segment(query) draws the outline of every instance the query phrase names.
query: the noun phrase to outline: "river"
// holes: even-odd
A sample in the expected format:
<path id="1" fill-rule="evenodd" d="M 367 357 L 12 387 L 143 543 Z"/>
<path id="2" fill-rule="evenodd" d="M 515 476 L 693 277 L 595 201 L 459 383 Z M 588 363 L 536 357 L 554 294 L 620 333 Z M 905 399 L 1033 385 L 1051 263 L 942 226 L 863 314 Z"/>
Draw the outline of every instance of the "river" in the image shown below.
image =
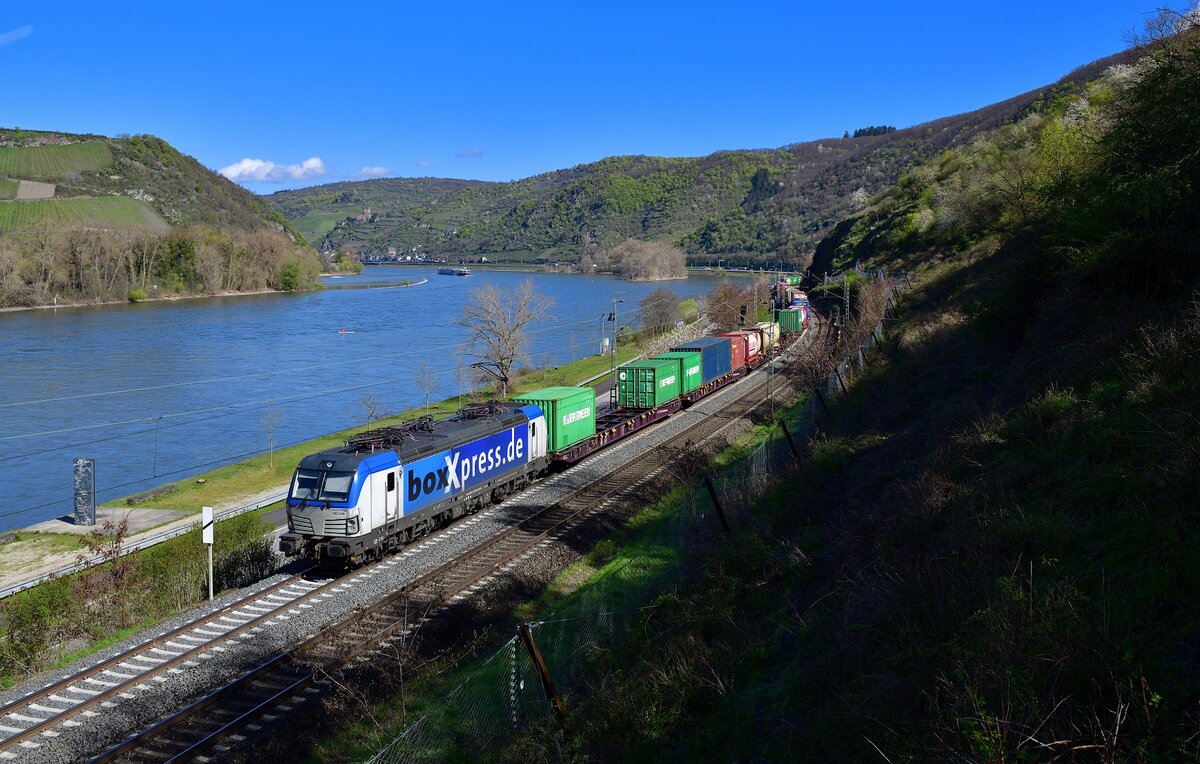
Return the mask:
<path id="1" fill-rule="evenodd" d="M 475 270 L 469 277 L 441 276 L 434 268 L 369 266 L 361 275 L 327 279 L 331 288 L 320 292 L 258 295 L 0 313 L 0 470 L 6 498 L 0 506 L 0 532 L 71 513 L 73 458 L 95 458 L 98 501 L 107 501 L 267 451 L 267 417 L 273 415 L 276 448 L 362 423 L 362 397 L 372 394 L 384 411 L 394 412 L 422 404 L 412 373 L 423 358 L 436 370 L 439 384 L 434 400 L 460 393 L 455 366 L 472 362 L 466 347 L 467 329 L 454 324 L 472 288 L 487 283 L 513 289 L 527 278 L 556 303 L 528 334 L 534 365 L 553 366 L 597 351 L 613 297 L 619 298 L 617 325 L 635 324 L 639 301 L 652 290 L 664 286 L 683 298 L 709 293 L 720 276 L 696 273 L 686 280 L 646 283 L 622 281 L 608 276 Z M 427 283 L 402 289 L 386 286 L 425 278 Z"/>

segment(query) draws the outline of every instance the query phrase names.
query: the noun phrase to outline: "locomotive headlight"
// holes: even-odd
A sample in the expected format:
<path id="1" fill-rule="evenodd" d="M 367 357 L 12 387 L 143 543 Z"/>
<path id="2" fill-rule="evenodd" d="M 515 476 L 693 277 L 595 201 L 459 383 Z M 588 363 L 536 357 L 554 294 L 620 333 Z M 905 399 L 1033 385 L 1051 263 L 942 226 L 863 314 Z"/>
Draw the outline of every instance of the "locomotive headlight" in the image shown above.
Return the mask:
<path id="1" fill-rule="evenodd" d="M 358 533 L 358 527 L 359 519 L 356 517 L 350 517 L 347 522 L 347 531 L 349 535 L 354 535 Z"/>

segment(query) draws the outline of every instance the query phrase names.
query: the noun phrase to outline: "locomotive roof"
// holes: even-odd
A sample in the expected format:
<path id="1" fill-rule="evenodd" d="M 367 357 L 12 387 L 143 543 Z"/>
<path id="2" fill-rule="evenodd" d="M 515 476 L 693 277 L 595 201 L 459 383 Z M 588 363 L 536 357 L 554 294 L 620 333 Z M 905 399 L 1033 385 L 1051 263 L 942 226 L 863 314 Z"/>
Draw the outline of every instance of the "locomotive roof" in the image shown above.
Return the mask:
<path id="1" fill-rule="evenodd" d="M 499 411 L 493 415 L 482 417 L 463 417 L 459 415 L 429 422 L 427 428 L 405 429 L 401 443 L 381 441 L 382 445 L 372 446 L 366 443 L 352 443 L 342 448 L 324 451 L 304 457 L 298 466 L 303 469 L 330 469 L 334 471 L 354 472 L 360 463 L 374 455 L 395 451 L 401 464 L 407 463 L 527 422 L 539 410 L 534 406 L 521 403 L 494 404 Z M 400 428 L 387 428 L 378 432 L 400 432 Z M 360 438 L 372 433 L 364 433 Z"/>

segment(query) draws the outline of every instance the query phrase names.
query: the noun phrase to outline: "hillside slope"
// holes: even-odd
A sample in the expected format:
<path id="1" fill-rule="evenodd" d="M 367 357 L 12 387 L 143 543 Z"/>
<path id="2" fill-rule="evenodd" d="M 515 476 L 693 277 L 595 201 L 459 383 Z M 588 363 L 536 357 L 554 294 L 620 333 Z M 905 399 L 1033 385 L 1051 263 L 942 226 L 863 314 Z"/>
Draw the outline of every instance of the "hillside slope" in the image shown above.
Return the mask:
<path id="1" fill-rule="evenodd" d="M 0 308 L 163 298 L 185 295 L 308 288 L 314 285 L 323 264 L 288 221 L 262 200 L 153 136 L 110 137 L 0 129 Z"/>
<path id="2" fill-rule="evenodd" d="M 147 206 L 153 215 L 141 214 L 151 229 L 160 229 L 163 222 L 172 226 L 205 224 L 251 230 L 263 225 L 296 234 L 289 221 L 263 200 L 210 170 L 158 138 L 144 135 L 119 138 L 0 128 L 0 199 L 19 199 L 17 189 L 22 181 L 53 185 L 54 205 L 42 205 L 47 214 L 10 211 L 6 218 L 22 220 L 22 227 L 57 226 L 63 219 L 76 222 L 72 215 L 95 205 L 82 205 L 69 201 L 84 197 L 125 196 Z M 85 222 L 108 223 L 120 227 L 141 227 L 134 216 L 119 214 L 107 219 L 101 211 L 100 217 L 88 216 Z M 108 205 L 117 210 L 130 205 Z"/>
<path id="3" fill-rule="evenodd" d="M 667 596 L 613 662 L 620 669 L 590 682 L 604 693 L 573 708 L 585 727 L 570 744 L 598 759 L 985 761 L 1193 761 L 1200 757 L 1200 608 L 1193 593 L 1200 589 L 1200 219 L 1193 213 L 1200 201 L 1200 33 L 1186 30 L 1152 48 L 1138 64 L 1112 68 L 1076 94 L 1052 99 L 1020 120 L 913 171 L 822 245 L 824 261 L 908 272 L 913 282 L 884 348 L 833 415 L 834 422 L 755 523 L 713 557 L 699 586 Z"/>
<path id="4" fill-rule="evenodd" d="M 1046 98 L 1072 91 L 1102 68 L 1128 55 L 1123 53 L 1077 70 L 1053 85 L 971 112 L 884 134 L 807 142 L 777 149 L 720 152 L 701 158 L 616 157 L 507 183 L 473 183 L 459 189 L 443 179 L 375 180 L 275 193 L 267 199 L 294 221 L 303 220 L 307 231 L 324 234 L 313 242 L 333 248 L 351 246 L 364 255 L 383 254 L 390 245 L 402 251 L 415 247 L 440 256 L 521 260 L 572 260 L 631 238 L 677 242 L 696 260 L 781 258 L 802 267 L 823 235 L 864 198 L 895 182 L 903 172 L 951 147 L 968 144 L 977 134 L 1010 122 Z M 351 218 L 370 206 L 372 218 L 359 222 Z"/>

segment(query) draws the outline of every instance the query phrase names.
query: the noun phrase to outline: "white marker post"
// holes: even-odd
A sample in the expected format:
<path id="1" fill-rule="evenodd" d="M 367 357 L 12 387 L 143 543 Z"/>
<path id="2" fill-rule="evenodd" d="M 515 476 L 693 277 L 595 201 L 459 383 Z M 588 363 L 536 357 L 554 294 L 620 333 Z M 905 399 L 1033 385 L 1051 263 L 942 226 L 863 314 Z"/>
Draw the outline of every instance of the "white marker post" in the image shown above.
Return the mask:
<path id="1" fill-rule="evenodd" d="M 208 546 L 208 578 L 209 596 L 210 602 L 214 597 L 213 556 L 213 547 L 214 539 L 213 528 L 214 520 L 212 506 L 204 506 L 202 509 L 202 542 Z"/>

